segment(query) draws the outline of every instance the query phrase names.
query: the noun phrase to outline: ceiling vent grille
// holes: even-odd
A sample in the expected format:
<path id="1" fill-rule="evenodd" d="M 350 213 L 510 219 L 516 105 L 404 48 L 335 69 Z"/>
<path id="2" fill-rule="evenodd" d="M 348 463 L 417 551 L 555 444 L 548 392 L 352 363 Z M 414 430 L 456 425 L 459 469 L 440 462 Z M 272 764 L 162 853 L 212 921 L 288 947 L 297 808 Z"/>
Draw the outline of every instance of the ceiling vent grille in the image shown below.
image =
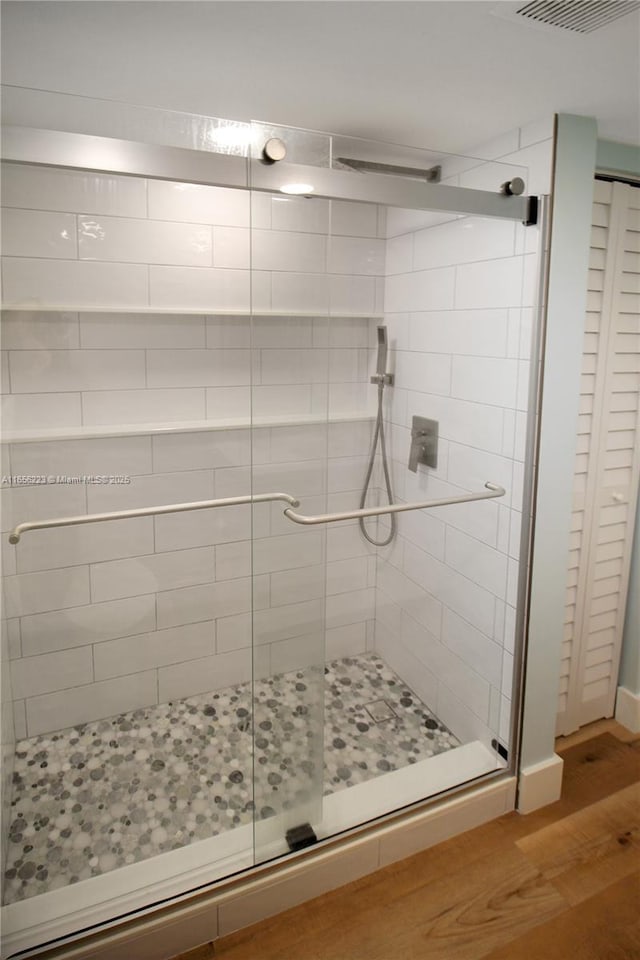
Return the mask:
<path id="1" fill-rule="evenodd" d="M 532 0 L 518 8 L 516 14 L 536 24 L 560 28 L 584 34 L 592 32 L 640 8 L 640 0 Z"/>

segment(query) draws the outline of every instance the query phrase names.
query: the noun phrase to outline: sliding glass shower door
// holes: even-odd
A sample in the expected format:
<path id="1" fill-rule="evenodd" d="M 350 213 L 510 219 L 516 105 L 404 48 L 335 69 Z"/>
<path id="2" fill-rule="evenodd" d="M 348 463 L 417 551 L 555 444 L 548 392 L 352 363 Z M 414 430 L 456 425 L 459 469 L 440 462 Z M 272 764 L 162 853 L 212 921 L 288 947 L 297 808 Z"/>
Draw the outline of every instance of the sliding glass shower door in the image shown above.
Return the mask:
<path id="1" fill-rule="evenodd" d="M 383 211 L 377 204 L 314 197 L 316 175 L 330 169 L 332 138 L 299 130 L 282 131 L 256 124 L 251 172 L 255 178 L 270 164 L 262 151 L 286 151 L 287 171 L 278 190 L 251 190 L 251 251 L 252 307 L 251 348 L 252 491 L 283 490 L 297 499 L 298 507 L 253 505 L 254 782 L 256 794 L 256 860 L 299 848 L 331 834 L 338 823 L 325 813 L 323 798 L 358 783 L 374 765 L 356 739 L 368 728 L 357 697 L 367 701 L 361 676 L 371 668 L 375 612 L 375 548 L 362 537 L 355 519 L 334 523 L 308 521 L 334 512 L 358 510 L 367 469 L 376 389 L 368 381 L 373 370 L 377 323 L 381 321 L 384 262 Z M 376 467 L 367 504 L 379 502 L 379 479 Z"/>
<path id="2" fill-rule="evenodd" d="M 512 168 L 312 133 L 197 119 L 198 140 L 184 144 L 175 125 L 168 154 L 161 142 L 112 152 L 121 166 L 107 172 L 93 137 L 47 131 L 3 142 L 10 158 L 3 175 L 4 237 L 3 658 L 4 740 L 13 780 L 3 794 L 5 892 L 12 952 L 35 945 L 34 919 L 54 890 L 65 934 L 88 925 L 81 901 L 102 920 L 212 882 L 484 776 L 500 774 L 512 760 L 519 691 L 510 688 L 520 646 L 519 559 L 526 561 L 530 451 L 524 443 L 536 410 L 528 384 L 535 237 L 516 221 L 527 209 L 497 190 Z M 404 176 L 422 166 L 432 180 L 444 170 L 455 186 L 436 188 L 433 211 L 424 209 L 426 183 Z M 437 457 L 433 453 L 413 417 L 438 422 Z M 387 447 L 370 459 L 382 425 Z M 380 513 L 392 499 L 398 524 Z M 78 148 L 89 166 L 77 170 Z"/>
<path id="3" fill-rule="evenodd" d="M 252 511 L 253 774 L 255 811 L 255 853 L 256 863 L 311 844 L 321 830 L 325 747 L 324 701 L 326 646 L 326 528 L 301 526 L 286 516 L 284 503 L 254 504 Z M 251 190 L 251 490 L 254 495 L 270 490 L 284 491 L 296 500 L 295 512 L 320 513 L 327 512 L 329 427 L 328 420 L 330 368 L 327 259 L 330 231 L 330 202 L 290 194 Z M 291 159 L 310 149 L 304 137 L 286 137 Z M 254 124 L 256 152 L 260 153 L 270 132 Z M 327 138 L 315 138 L 310 148 L 326 145 Z"/>
<path id="4" fill-rule="evenodd" d="M 251 166 L 251 493 L 280 490 L 300 501 L 298 506 L 254 504 L 252 529 L 255 837 L 257 862 L 316 841 L 381 814 L 505 769 L 512 750 L 515 718 L 511 708 L 516 623 L 518 552 L 526 492 L 522 480 L 528 398 L 528 366 L 534 297 L 534 243 L 500 208 L 500 194 L 483 196 L 464 187 L 503 181 L 513 169 L 459 158 L 431 158 L 422 152 L 255 125 Z M 439 182 L 447 172 L 440 210 L 401 207 L 400 198 L 422 202 L 419 178 Z M 446 199 L 465 210 L 467 192 L 483 216 L 463 215 L 445 208 Z M 382 511 L 364 519 L 357 514 L 364 508 Z M 382 510 L 393 502 L 394 522 Z"/>

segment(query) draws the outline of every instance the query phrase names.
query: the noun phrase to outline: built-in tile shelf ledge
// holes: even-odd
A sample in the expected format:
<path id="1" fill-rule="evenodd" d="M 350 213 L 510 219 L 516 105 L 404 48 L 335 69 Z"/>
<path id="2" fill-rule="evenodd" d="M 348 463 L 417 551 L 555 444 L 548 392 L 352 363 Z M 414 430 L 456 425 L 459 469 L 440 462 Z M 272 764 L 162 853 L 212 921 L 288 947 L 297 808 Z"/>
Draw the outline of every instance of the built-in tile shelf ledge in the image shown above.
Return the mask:
<path id="1" fill-rule="evenodd" d="M 83 313 L 177 315 L 237 317 L 252 317 L 256 318 L 289 317 L 327 319 L 335 320 L 344 319 L 370 319 L 381 320 L 385 316 L 381 313 L 369 312 L 326 312 L 297 310 L 293 311 L 274 310 L 268 311 L 192 308 L 143 306 L 77 305 L 51 305 L 39 303 L 23 304 L 3 303 L 2 311 L 22 312 L 63 313 Z"/>
<path id="2" fill-rule="evenodd" d="M 93 439 L 109 437 L 140 436 L 174 433 L 217 431 L 243 429 L 293 426 L 309 424 L 334 424 L 375 419 L 372 410 L 357 410 L 325 416 L 314 414 L 243 418 L 226 418 L 189 421 L 160 422 L 91 426 L 74 426 L 14 431 L 4 431 L 2 435 L 2 443 L 23 443 L 79 439 Z"/>

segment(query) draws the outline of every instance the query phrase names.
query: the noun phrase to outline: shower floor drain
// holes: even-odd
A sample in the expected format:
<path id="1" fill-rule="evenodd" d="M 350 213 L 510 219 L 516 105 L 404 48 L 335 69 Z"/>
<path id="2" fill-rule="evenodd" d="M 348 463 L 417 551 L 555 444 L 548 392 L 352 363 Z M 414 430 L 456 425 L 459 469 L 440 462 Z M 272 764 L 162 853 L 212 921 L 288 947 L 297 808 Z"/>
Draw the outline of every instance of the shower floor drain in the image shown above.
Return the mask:
<path id="1" fill-rule="evenodd" d="M 387 701 L 382 699 L 367 703 L 363 706 L 375 723 L 380 723 L 392 719 L 397 718 L 397 714 Z"/>

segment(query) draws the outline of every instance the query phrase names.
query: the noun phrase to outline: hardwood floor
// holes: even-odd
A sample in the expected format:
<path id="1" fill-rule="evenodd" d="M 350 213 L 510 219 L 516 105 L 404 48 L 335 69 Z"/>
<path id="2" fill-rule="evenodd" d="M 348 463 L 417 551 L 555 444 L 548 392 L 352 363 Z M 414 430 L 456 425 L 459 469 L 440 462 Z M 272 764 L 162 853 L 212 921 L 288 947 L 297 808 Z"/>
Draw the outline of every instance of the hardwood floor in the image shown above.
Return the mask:
<path id="1" fill-rule="evenodd" d="M 562 800 L 524 817 L 515 812 L 230 936 L 194 950 L 176 960 L 458 960 L 640 960 L 640 740 L 611 721 L 557 742 L 565 762 Z"/>

